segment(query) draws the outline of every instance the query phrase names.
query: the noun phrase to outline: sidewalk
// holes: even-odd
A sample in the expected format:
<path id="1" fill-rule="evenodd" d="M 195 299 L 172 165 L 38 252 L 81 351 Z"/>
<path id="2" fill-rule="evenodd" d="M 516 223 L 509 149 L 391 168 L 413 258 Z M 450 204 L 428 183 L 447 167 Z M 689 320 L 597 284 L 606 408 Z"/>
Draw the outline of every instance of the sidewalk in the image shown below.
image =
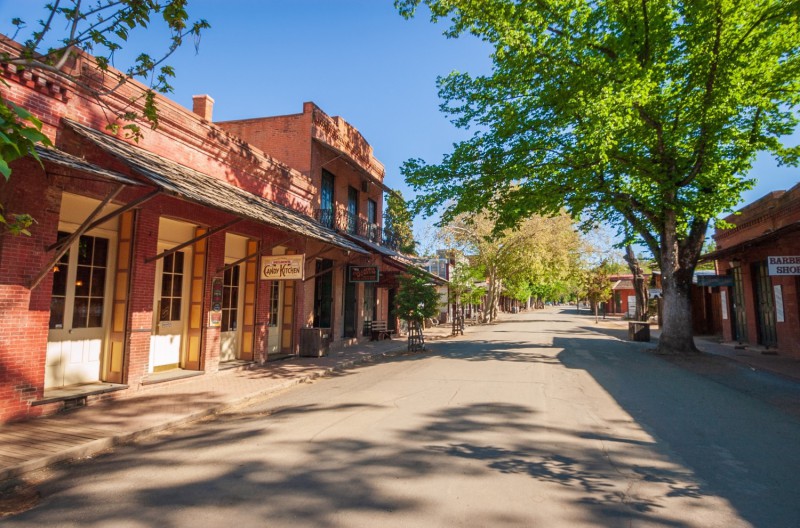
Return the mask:
<path id="1" fill-rule="evenodd" d="M 701 352 L 714 356 L 727 358 L 729 360 L 744 364 L 755 370 L 760 370 L 800 382 L 800 359 L 791 358 L 773 354 L 761 347 L 749 345 L 740 345 L 736 343 L 720 343 L 718 336 L 695 336 L 695 345 Z M 612 318 L 601 320 L 601 324 L 607 328 L 613 328 L 617 331 L 619 339 L 627 339 L 627 320 Z M 651 342 L 656 344 L 660 336 L 661 331 L 656 324 L 651 324 Z"/>
<path id="2" fill-rule="evenodd" d="M 152 388 L 141 395 L 125 399 L 103 402 L 51 416 L 0 426 L 0 482 L 62 461 L 80 458 L 164 430 L 222 412 L 319 377 L 379 358 L 404 353 L 407 347 L 406 338 L 361 343 L 321 358 L 296 357 L 247 370 L 232 370 L 189 378 L 182 381 Z M 450 325 L 425 329 L 426 340 L 442 339 L 450 335 Z"/>

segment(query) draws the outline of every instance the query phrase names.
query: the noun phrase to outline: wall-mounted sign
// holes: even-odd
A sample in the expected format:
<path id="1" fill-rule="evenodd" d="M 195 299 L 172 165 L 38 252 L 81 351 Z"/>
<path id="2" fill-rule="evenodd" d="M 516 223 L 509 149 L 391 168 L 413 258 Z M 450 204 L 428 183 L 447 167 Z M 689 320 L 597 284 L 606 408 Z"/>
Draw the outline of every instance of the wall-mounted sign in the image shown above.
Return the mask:
<path id="1" fill-rule="evenodd" d="M 379 268 L 376 266 L 349 266 L 349 281 L 352 282 L 371 282 L 369 283 L 379 282 Z"/>
<path id="2" fill-rule="evenodd" d="M 721 315 L 723 320 L 728 320 L 728 311 L 727 294 L 726 290 L 721 290 L 720 293 L 721 311 Z"/>
<path id="3" fill-rule="evenodd" d="M 768 265 L 769 275 L 774 276 L 785 276 L 800 275 L 800 256 L 770 256 L 768 259 Z"/>
<path id="4" fill-rule="evenodd" d="M 212 279 L 212 294 L 211 299 L 212 305 L 221 305 L 223 297 L 223 279 L 220 277 L 216 277 Z"/>
<path id="5" fill-rule="evenodd" d="M 209 311 L 209 327 L 220 327 L 222 319 L 222 311 Z"/>
<path id="6" fill-rule="evenodd" d="M 781 285 L 774 285 L 773 288 L 774 292 L 774 296 L 776 311 L 776 322 L 782 323 L 785 322 L 784 304 L 783 303 L 782 289 Z"/>
<path id="7" fill-rule="evenodd" d="M 704 287 L 718 287 L 722 286 L 733 287 L 733 277 L 729 275 L 697 275 L 697 285 Z"/>
<path id="8" fill-rule="evenodd" d="M 304 259 L 305 255 L 290 255 L 262 256 L 261 261 L 261 280 L 303 280 L 304 276 Z"/>

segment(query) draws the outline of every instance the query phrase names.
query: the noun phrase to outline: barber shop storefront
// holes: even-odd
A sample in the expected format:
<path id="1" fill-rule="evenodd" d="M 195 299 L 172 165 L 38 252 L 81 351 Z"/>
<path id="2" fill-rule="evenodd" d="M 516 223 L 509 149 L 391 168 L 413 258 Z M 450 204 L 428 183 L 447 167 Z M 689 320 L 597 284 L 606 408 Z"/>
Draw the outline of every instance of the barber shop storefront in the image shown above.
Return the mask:
<path id="1" fill-rule="evenodd" d="M 798 296 L 800 292 L 800 184 L 789 190 L 774 192 L 743 208 L 739 214 L 725 219 L 738 227 L 724 231 L 718 230 L 714 236 L 718 249 L 703 258 L 716 261 L 717 274 L 730 278 L 729 286 L 720 288 L 720 317 L 724 341 L 757 347 L 761 352 L 800 358 L 800 305 Z"/>

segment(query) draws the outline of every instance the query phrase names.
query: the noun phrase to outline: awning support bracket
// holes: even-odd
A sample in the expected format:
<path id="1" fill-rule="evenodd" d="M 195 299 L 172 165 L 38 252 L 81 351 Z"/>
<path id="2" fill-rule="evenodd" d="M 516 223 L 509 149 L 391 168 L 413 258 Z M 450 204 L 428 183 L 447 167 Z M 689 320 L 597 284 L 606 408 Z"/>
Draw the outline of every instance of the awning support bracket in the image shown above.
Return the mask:
<path id="1" fill-rule="evenodd" d="M 270 251 L 276 247 L 280 246 L 298 237 L 297 236 L 293 236 L 276 244 L 271 245 L 267 248 L 262 249 L 252 254 L 246 256 L 236 261 L 217 269 L 217 274 L 223 273 L 229 269 L 246 261 L 252 258 L 257 257 L 263 255 L 265 251 L 269 250 Z"/>
<path id="2" fill-rule="evenodd" d="M 213 228 L 201 235 L 195 237 L 170 249 L 163 251 L 163 252 L 151 257 L 145 258 L 144 263 L 150 263 L 175 253 L 197 242 L 229 228 L 242 220 L 241 218 L 237 218 L 220 226 Z"/>
<path id="3" fill-rule="evenodd" d="M 35 289 L 53 268 L 61 258 L 69 249 L 70 245 L 90 228 L 95 218 L 106 206 L 110 202 L 124 189 L 125 184 L 120 184 L 107 195 L 103 200 L 87 218 L 79 228 L 68 237 L 66 239 L 47 264 L 33 280 L 29 284 L 29 290 Z"/>
<path id="4" fill-rule="evenodd" d="M 90 225 L 88 226 L 87 231 L 95 228 L 128 211 L 140 205 L 154 197 L 160 193 L 161 189 L 155 189 L 155 190 L 134 200 L 110 213 L 96 220 Z M 47 248 L 47 252 L 60 247 L 65 243 L 65 238 L 64 240 L 58 241 Z"/>

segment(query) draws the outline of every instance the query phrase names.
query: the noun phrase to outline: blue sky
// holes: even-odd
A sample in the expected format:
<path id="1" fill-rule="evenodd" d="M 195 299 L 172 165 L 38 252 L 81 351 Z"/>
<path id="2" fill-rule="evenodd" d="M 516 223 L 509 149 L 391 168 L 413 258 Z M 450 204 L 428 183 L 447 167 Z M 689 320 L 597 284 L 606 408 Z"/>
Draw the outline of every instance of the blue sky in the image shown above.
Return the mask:
<path id="1" fill-rule="evenodd" d="M 391 0 L 190 0 L 189 8 L 192 18 L 206 18 L 213 27 L 202 36 L 198 53 L 188 44 L 167 61 L 176 68 L 175 91 L 169 97 L 190 108 L 192 94 L 210 94 L 215 100 L 214 121 L 299 113 L 304 101 L 313 101 L 329 114 L 341 116 L 362 132 L 386 167 L 386 184 L 411 195 L 398 170 L 404 160 L 417 157 L 436 163 L 455 141 L 466 137 L 465 132 L 456 129 L 438 109 L 439 101 L 435 84 L 436 77 L 454 70 L 478 73 L 489 71 L 489 48 L 473 38 L 448 39 L 443 36 L 444 25 L 432 25 L 424 14 L 408 21 L 398 15 Z M 780 167 L 767 155 L 760 155 L 751 174 L 759 181 L 754 189 L 744 194 L 742 203 L 748 203 L 773 190 L 787 189 L 800 181 L 800 169 Z M 9 33 L 11 17 L 20 16 L 29 22 L 41 17 L 43 0 L 0 0 L 0 32 Z M 130 50 L 163 42 L 154 30 L 131 42 Z M 788 140 L 789 145 L 800 143 L 800 131 Z M 116 66 L 125 66 L 124 55 Z M 421 219 L 416 232 L 423 232 Z"/>

